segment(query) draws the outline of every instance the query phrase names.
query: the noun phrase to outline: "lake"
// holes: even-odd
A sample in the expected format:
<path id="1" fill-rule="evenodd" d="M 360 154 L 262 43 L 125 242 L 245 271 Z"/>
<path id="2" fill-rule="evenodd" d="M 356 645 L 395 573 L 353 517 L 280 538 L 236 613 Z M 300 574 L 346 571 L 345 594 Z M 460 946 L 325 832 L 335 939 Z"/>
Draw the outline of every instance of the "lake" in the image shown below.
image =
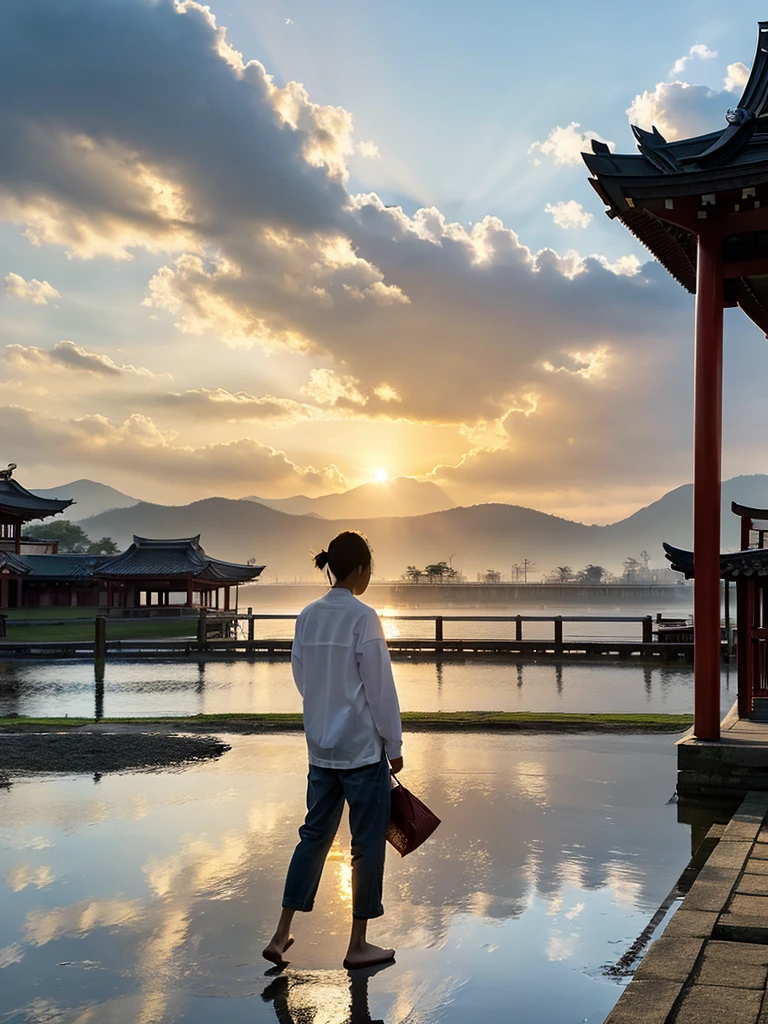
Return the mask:
<path id="1" fill-rule="evenodd" d="M 14 779 L 0 794 L 0 1022 L 24 1024 L 154 1024 L 158 1022 L 278 1024 L 464 1024 L 472 1019 L 530 1024 L 600 1024 L 622 991 L 608 971 L 643 929 L 690 857 L 690 829 L 676 821 L 674 737 L 407 734 L 403 778 L 443 819 L 443 824 L 422 849 L 405 859 L 388 856 L 385 890 L 386 917 L 371 924 L 372 939 L 397 946 L 397 964 L 354 983 L 341 968 L 350 908 L 350 868 L 345 824 L 330 854 L 314 915 L 297 915 L 292 963 L 280 977 L 267 977 L 259 955 L 278 911 L 284 872 L 303 812 L 306 763 L 303 739 L 292 735 L 228 737 L 233 749 L 217 762 L 158 773 Z"/>
<path id="2" fill-rule="evenodd" d="M 0 662 L 0 716 L 14 714 L 33 716 L 144 716 L 250 712 L 260 713 L 301 711 L 301 700 L 292 680 L 290 661 L 240 658 L 231 661 L 107 660 L 103 691 L 95 688 L 91 661 Z M 395 659 L 394 671 L 403 711 L 451 711 L 474 710 L 507 711 L 652 713 L 690 713 L 693 706 L 693 668 L 684 664 L 606 664 L 519 660 L 494 657 L 486 660 L 442 661 Z M 736 696 L 736 674 L 725 664 L 721 676 L 721 708 L 728 711 Z"/>

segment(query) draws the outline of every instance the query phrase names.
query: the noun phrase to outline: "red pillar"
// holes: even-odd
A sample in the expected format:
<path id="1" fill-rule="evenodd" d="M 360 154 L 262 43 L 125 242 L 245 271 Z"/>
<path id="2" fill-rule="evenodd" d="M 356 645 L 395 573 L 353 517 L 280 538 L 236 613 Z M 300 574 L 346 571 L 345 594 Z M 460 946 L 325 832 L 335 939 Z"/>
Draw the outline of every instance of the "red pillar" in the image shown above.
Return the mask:
<path id="1" fill-rule="evenodd" d="M 717 232 L 704 230 L 699 236 L 697 270 L 694 415 L 694 550 L 695 578 L 694 603 L 694 673 L 695 687 L 694 732 L 697 738 L 704 740 L 719 740 L 720 736 L 720 525 L 722 402 L 723 324 L 722 239 Z"/>
<path id="2" fill-rule="evenodd" d="M 753 584 L 743 576 L 738 578 L 736 585 L 737 597 L 737 663 L 738 713 L 740 718 L 748 718 L 753 709 L 753 682 L 752 671 L 753 667 L 752 634 L 754 607 Z M 749 517 L 742 516 L 740 522 L 740 550 L 747 550 L 749 546 L 751 521 Z"/>

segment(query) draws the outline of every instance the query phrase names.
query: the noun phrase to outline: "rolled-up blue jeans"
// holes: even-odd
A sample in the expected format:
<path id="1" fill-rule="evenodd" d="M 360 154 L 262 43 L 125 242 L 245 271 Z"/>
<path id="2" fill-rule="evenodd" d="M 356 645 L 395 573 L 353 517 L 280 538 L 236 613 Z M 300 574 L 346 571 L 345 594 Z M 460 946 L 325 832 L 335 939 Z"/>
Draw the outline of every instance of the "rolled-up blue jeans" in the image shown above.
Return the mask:
<path id="1" fill-rule="evenodd" d="M 331 769 L 309 765 L 306 818 L 299 830 L 300 841 L 295 850 L 287 874 L 282 907 L 306 912 L 312 910 L 326 858 L 338 828 L 345 800 L 349 805 L 349 818 L 351 837 L 353 918 L 370 919 L 383 915 L 382 894 L 386 842 L 385 836 L 390 814 L 390 772 L 386 756 L 381 761 L 355 769 Z"/>

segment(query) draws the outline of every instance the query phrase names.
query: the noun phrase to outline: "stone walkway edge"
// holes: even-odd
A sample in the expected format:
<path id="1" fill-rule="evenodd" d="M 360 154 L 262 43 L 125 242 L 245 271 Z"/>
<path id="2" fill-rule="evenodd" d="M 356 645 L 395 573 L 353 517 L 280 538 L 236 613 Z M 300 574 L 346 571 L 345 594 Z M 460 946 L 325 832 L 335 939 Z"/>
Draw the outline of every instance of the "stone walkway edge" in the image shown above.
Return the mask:
<path id="1" fill-rule="evenodd" d="M 768 794 L 750 791 L 730 821 L 677 911 L 644 957 L 633 978 L 606 1020 L 606 1024 L 768 1024 L 768 824 Z"/>

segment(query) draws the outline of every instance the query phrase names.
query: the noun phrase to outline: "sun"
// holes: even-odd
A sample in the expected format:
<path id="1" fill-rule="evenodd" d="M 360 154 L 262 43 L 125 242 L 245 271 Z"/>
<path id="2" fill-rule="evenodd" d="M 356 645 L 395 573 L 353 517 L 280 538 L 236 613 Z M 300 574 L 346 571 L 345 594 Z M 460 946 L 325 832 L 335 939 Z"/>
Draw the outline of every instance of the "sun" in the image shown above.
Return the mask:
<path id="1" fill-rule="evenodd" d="M 374 470 L 373 477 L 376 482 L 384 482 L 388 480 L 388 473 L 386 469 L 382 467 L 380 467 Z"/>

